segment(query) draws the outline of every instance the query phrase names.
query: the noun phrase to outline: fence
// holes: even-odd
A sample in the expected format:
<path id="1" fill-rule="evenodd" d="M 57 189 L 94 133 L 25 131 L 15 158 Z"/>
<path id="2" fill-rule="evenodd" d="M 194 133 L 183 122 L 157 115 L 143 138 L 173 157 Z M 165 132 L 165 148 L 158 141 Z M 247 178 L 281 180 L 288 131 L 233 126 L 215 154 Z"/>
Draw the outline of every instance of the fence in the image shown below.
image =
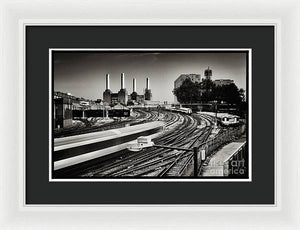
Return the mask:
<path id="1" fill-rule="evenodd" d="M 233 153 L 224 163 L 223 168 L 224 176 L 238 177 L 238 175 L 244 174 L 245 170 L 247 167 L 248 162 L 245 160 L 247 159 L 246 156 L 247 152 L 246 141 L 242 146 Z M 242 171 L 240 170 L 243 170 L 243 173 L 241 173 Z"/>
<path id="2" fill-rule="evenodd" d="M 243 134 L 245 130 L 244 126 L 240 126 L 230 129 L 229 129 L 219 134 L 212 139 L 200 144 L 198 147 L 199 149 L 197 157 L 199 165 L 198 170 L 198 172 L 202 170 L 203 162 L 215 152 L 215 150 L 219 148 L 220 146 L 232 141 Z M 193 172 L 194 159 L 192 155 L 191 155 L 184 164 L 182 168 L 179 173 L 180 176 L 185 175 L 191 175 Z"/>

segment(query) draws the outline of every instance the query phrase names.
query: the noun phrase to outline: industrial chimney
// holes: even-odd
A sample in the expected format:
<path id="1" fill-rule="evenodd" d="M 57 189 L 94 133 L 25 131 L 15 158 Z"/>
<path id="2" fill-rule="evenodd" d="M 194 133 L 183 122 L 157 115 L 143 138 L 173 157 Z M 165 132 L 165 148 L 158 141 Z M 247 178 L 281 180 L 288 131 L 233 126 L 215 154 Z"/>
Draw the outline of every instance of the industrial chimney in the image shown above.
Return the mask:
<path id="1" fill-rule="evenodd" d="M 150 88 L 149 78 L 146 78 L 146 89 L 149 90 Z"/>
<path id="2" fill-rule="evenodd" d="M 103 101 L 109 104 L 111 104 L 111 95 L 112 93 L 110 89 L 110 81 L 109 74 L 106 74 L 106 88 L 104 92 L 103 93 Z"/>
<path id="3" fill-rule="evenodd" d="M 106 74 L 106 90 L 109 90 L 110 88 L 110 81 L 109 74 Z"/>
<path id="4" fill-rule="evenodd" d="M 125 87 L 125 74 L 123 73 L 121 73 L 121 89 L 124 89 Z"/>
<path id="5" fill-rule="evenodd" d="M 136 80 L 137 79 L 133 78 L 133 92 L 136 92 Z"/>
<path id="6" fill-rule="evenodd" d="M 118 93 L 118 103 L 120 103 L 124 105 L 127 105 L 128 99 L 128 95 L 127 91 L 125 87 L 125 77 L 124 73 L 121 73 L 121 88 Z"/>
<path id="7" fill-rule="evenodd" d="M 145 95 L 145 100 L 151 100 L 152 96 L 152 94 L 150 88 L 149 78 L 146 78 L 146 87 L 144 97 Z"/>

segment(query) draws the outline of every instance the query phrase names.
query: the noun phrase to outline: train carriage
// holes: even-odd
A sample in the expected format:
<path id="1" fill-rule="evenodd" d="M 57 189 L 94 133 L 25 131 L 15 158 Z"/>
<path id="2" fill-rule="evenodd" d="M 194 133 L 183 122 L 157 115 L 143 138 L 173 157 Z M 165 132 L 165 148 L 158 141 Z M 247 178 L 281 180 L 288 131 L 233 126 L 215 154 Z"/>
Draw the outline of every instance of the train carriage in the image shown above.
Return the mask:
<path id="1" fill-rule="evenodd" d="M 179 113 L 188 114 L 188 115 L 192 114 L 192 109 L 188 108 L 180 107 L 182 108 L 173 107 L 168 108 L 170 109 L 165 109 L 171 111 L 171 112 L 175 112 Z"/>
<path id="2" fill-rule="evenodd" d="M 239 116 L 227 113 L 223 113 L 205 112 L 198 112 L 198 114 L 207 115 L 213 117 L 217 117 L 217 122 L 218 120 L 219 125 L 224 126 L 236 126 L 240 124 L 240 118 Z"/>
<path id="3" fill-rule="evenodd" d="M 227 126 L 235 126 L 239 124 L 239 116 L 235 115 L 227 114 L 228 113 L 223 113 L 218 116 L 217 115 L 218 121 L 222 124 L 220 125 Z"/>

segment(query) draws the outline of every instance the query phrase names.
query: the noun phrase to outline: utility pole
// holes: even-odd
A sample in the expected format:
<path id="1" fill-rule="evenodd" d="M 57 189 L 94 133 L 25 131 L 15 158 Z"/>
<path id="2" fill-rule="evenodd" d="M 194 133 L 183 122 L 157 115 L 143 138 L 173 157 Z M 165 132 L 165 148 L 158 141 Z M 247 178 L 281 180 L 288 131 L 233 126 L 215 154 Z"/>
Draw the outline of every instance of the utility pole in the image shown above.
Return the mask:
<path id="1" fill-rule="evenodd" d="M 213 101 L 215 102 L 215 126 L 217 126 L 217 101 Z"/>
<path id="2" fill-rule="evenodd" d="M 197 177 L 198 175 L 198 149 L 197 147 L 193 147 L 194 159 L 194 177 Z"/>

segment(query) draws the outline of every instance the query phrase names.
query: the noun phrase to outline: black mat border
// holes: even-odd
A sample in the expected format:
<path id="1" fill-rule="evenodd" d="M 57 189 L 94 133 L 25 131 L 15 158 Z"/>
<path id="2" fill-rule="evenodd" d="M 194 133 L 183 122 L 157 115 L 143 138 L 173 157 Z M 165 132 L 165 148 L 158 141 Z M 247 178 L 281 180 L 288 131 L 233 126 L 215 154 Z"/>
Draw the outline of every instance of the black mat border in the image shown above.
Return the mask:
<path id="1" fill-rule="evenodd" d="M 274 74 L 274 26 L 34 26 L 26 26 L 26 168 L 26 204 L 274 204 L 275 199 L 274 190 Z M 48 131 L 49 107 L 48 48 L 252 48 L 252 54 L 252 140 L 253 182 L 113 182 L 48 182 L 48 146 L 49 136 Z"/>

